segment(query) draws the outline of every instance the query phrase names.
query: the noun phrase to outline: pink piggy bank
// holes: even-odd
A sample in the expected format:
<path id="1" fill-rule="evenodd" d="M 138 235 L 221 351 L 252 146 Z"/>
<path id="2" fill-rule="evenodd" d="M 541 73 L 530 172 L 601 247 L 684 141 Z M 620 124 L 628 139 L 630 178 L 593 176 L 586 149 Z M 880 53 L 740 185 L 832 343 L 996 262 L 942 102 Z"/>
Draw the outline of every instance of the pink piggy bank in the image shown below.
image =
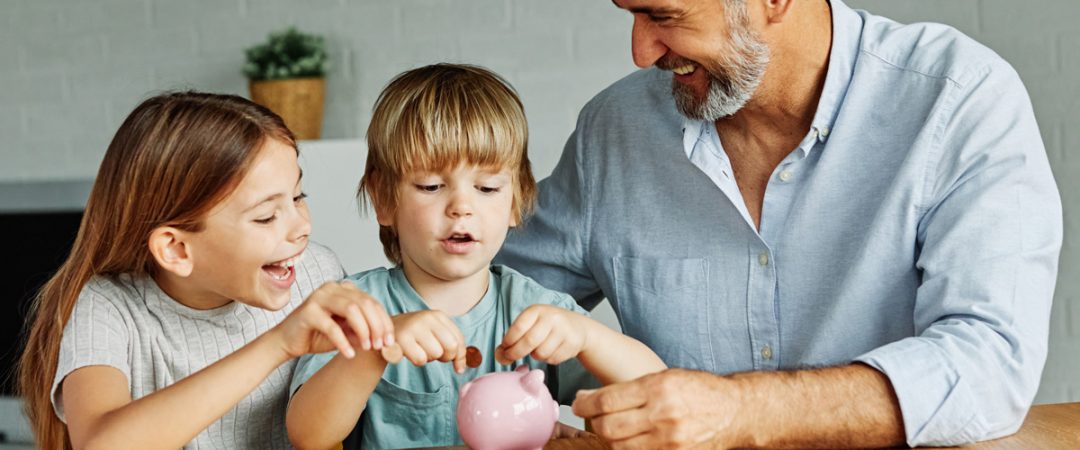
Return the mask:
<path id="1" fill-rule="evenodd" d="M 544 382 L 544 371 L 537 369 L 529 370 L 528 366 L 520 366 L 515 371 L 488 374 L 480 377 L 462 386 L 457 407 L 457 421 L 460 434 L 466 445 L 475 450 L 539 450 L 550 439 L 559 416 L 559 406 L 552 398 Z"/>

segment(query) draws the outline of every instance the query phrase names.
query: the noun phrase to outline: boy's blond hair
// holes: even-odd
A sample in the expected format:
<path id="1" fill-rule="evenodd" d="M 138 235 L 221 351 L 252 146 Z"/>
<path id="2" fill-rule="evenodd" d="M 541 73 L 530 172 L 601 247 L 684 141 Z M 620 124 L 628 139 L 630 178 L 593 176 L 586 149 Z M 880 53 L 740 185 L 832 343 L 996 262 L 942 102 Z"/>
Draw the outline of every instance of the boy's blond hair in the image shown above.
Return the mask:
<path id="1" fill-rule="evenodd" d="M 509 83 L 491 71 L 477 66 L 454 64 L 435 64 L 407 71 L 394 78 L 381 93 L 376 103 L 367 133 L 368 153 L 366 167 L 357 192 L 358 197 L 381 214 L 391 215 L 397 210 L 399 182 L 408 174 L 417 171 L 445 172 L 463 163 L 488 168 L 509 169 L 513 178 L 513 211 L 520 223 L 531 210 L 535 200 L 536 187 L 527 153 L 528 130 L 522 103 Z M 380 237 L 387 259 L 396 264 L 401 264 L 402 260 L 398 238 L 392 227 L 380 226 Z"/>

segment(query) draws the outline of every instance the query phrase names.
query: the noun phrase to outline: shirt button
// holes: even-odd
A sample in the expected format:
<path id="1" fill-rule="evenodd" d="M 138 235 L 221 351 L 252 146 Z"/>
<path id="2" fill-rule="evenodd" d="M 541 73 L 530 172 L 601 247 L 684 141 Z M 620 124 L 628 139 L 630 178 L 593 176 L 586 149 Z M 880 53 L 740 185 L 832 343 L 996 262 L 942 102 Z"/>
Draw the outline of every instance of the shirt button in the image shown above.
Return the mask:
<path id="1" fill-rule="evenodd" d="M 825 127 L 827 128 L 821 128 L 821 129 L 819 133 L 822 137 L 827 137 L 830 131 L 829 128 Z"/>
<path id="2" fill-rule="evenodd" d="M 769 262 L 769 257 L 767 253 L 761 253 L 759 256 L 758 260 L 761 266 L 767 266 Z"/>
<path id="3" fill-rule="evenodd" d="M 784 171 L 780 172 L 779 177 L 781 181 L 786 182 L 790 181 L 792 179 L 793 175 L 790 171 Z"/>
<path id="4" fill-rule="evenodd" d="M 766 345 L 762 348 L 761 353 L 762 357 L 766 360 L 771 360 L 773 355 L 772 348 L 768 345 Z"/>

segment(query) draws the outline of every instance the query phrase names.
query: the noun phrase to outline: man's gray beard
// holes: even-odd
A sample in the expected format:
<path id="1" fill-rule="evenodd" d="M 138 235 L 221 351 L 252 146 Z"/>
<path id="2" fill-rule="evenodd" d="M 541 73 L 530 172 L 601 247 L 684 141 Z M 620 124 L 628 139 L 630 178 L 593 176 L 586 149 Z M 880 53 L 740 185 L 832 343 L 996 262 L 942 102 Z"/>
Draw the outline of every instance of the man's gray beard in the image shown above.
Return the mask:
<path id="1" fill-rule="evenodd" d="M 699 98 L 691 87 L 673 80 L 672 92 L 678 109 L 686 117 L 697 120 L 714 121 L 735 114 L 749 101 L 761 81 L 769 62 L 769 48 L 749 28 L 747 24 L 741 23 L 739 19 L 735 18 L 729 21 L 732 25 L 731 41 L 733 50 L 730 56 L 726 55 L 718 59 L 715 63 L 717 74 L 700 63 L 698 68 L 706 71 L 708 85 L 704 100 Z"/>

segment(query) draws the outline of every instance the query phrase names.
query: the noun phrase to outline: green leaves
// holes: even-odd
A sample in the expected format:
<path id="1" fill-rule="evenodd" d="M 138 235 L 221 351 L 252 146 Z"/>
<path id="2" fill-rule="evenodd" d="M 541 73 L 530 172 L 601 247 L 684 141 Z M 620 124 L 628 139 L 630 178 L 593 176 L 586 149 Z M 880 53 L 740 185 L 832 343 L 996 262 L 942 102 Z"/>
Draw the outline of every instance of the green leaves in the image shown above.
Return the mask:
<path id="1" fill-rule="evenodd" d="M 243 71 L 248 78 L 254 80 L 268 80 L 307 77 L 320 77 L 325 75 L 328 66 L 324 37 L 302 33 L 291 27 L 283 31 L 269 34 L 268 42 L 245 49 L 246 61 Z"/>

